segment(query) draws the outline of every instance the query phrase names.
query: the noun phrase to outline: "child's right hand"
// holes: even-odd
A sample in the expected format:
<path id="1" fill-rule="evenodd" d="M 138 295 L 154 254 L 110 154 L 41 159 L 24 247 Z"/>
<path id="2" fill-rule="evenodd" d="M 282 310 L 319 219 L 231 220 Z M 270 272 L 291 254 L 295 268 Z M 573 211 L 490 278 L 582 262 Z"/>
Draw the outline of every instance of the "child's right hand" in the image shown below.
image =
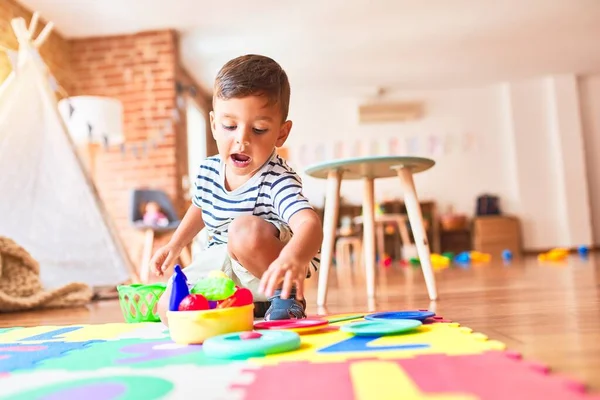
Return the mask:
<path id="1" fill-rule="evenodd" d="M 150 263 L 151 268 L 157 276 L 162 276 L 167 269 L 172 265 L 179 256 L 182 250 L 182 249 L 169 244 L 167 244 L 156 251 L 151 260 Z"/>

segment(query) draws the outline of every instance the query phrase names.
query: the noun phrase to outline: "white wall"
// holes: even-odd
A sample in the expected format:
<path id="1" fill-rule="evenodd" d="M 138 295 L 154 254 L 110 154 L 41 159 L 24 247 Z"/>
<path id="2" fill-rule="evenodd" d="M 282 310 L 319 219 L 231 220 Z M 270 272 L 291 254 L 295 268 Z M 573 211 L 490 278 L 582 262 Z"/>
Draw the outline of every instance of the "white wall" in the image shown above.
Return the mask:
<path id="1" fill-rule="evenodd" d="M 400 146 L 395 153 L 418 155 L 433 158 L 437 163 L 432 169 L 415 176 L 416 185 L 421 199 L 434 199 L 443 211 L 450 205 L 457 212 L 473 215 L 476 197 L 484 192 L 499 195 L 504 212 L 518 215 L 523 222 L 524 244 L 527 249 L 538 249 L 556 246 L 575 246 L 592 243 L 591 233 L 588 185 L 583 142 L 583 132 L 591 124 L 600 134 L 600 119 L 581 122 L 578 80 L 573 76 L 569 75 L 461 89 L 394 93 L 387 94 L 387 99 L 421 100 L 425 105 L 425 116 L 418 121 L 360 126 L 357 122 L 357 105 L 365 99 L 355 95 L 339 94 L 324 90 L 320 93 L 304 91 L 300 88 L 293 90 L 290 118 L 295 122 L 288 144 L 292 154 L 291 164 L 301 172 L 314 157 L 320 143 L 326 144 L 324 158 L 332 159 L 342 144 L 362 140 L 367 148 L 371 140 L 380 144 L 370 152 L 388 154 L 390 138 L 399 138 Z M 326 182 L 303 176 L 306 194 L 315 205 L 322 206 Z M 376 182 L 377 200 L 402 196 L 397 179 L 392 178 Z M 361 183 L 347 181 L 342 184 L 342 195 L 346 201 L 357 204 L 361 202 Z M 597 109 L 600 102 L 600 83 L 596 80 L 586 84 L 586 100 L 581 103 Z M 442 152 L 429 148 L 431 135 L 440 138 L 445 147 Z M 600 195 L 600 172 L 589 178 L 598 182 L 598 190 L 590 189 L 593 194 Z M 415 151 L 407 137 L 421 140 Z M 470 147 L 465 140 L 469 134 L 475 139 Z M 600 223 L 600 207 L 596 207 L 595 217 Z M 595 139 L 596 148 L 600 151 L 600 139 Z"/>
<path id="2" fill-rule="evenodd" d="M 593 229 L 594 244 L 600 245 L 600 75 L 582 76 L 578 81 L 582 119 L 582 125 L 584 134 L 585 156 L 587 176 L 587 183 L 589 188 L 591 216 Z"/>

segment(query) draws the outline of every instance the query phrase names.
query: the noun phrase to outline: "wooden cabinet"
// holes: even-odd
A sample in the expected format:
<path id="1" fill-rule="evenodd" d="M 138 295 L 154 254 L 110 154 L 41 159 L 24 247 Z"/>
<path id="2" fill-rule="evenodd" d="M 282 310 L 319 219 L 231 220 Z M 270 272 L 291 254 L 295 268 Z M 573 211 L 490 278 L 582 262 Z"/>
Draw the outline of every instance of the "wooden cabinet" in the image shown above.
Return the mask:
<path id="1" fill-rule="evenodd" d="M 463 229 L 459 230 L 453 230 L 447 231 L 441 230 L 440 235 L 441 248 L 440 252 L 451 252 L 457 254 L 463 252 L 472 250 L 472 246 L 471 233 L 469 229 Z"/>
<path id="2" fill-rule="evenodd" d="M 473 250 L 491 254 L 493 258 L 500 258 L 504 250 L 510 250 L 515 258 L 521 257 L 522 253 L 520 220 L 513 216 L 485 216 L 481 217 L 476 217 L 473 222 Z"/>

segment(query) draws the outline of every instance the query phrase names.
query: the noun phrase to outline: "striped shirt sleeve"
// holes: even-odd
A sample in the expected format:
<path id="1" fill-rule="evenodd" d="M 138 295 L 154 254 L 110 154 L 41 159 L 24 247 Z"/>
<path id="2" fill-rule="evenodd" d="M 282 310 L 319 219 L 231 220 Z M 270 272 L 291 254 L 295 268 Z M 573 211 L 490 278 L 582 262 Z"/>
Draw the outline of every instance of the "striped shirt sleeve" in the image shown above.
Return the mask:
<path id="1" fill-rule="evenodd" d="M 291 217 L 299 211 L 305 209 L 312 209 L 312 207 L 307 199 L 302 192 L 302 183 L 300 177 L 295 173 L 289 171 L 280 175 L 271 185 L 271 197 L 274 209 L 282 220 L 289 224 Z"/>

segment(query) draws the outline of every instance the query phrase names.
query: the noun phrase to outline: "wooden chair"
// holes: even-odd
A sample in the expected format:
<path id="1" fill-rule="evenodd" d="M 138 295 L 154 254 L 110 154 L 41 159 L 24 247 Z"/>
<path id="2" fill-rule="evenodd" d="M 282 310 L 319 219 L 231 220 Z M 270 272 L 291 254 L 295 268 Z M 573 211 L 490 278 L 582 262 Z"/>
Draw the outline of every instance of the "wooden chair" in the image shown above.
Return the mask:
<path id="1" fill-rule="evenodd" d="M 144 237 L 141 254 L 140 269 L 140 280 L 145 283 L 149 281 L 150 265 L 150 261 L 153 254 L 154 241 L 156 236 L 160 235 L 169 234 L 175 231 L 181 222 L 179 217 L 171 200 L 166 193 L 160 190 L 144 189 L 136 189 L 132 191 L 130 206 L 130 221 L 134 227 L 144 233 Z M 143 220 L 143 206 L 149 202 L 155 202 L 160 206 L 161 210 L 166 216 L 169 222 L 167 226 L 157 226 L 145 224 Z M 186 265 L 191 263 L 191 253 L 187 245 L 181 253 L 181 261 Z"/>

